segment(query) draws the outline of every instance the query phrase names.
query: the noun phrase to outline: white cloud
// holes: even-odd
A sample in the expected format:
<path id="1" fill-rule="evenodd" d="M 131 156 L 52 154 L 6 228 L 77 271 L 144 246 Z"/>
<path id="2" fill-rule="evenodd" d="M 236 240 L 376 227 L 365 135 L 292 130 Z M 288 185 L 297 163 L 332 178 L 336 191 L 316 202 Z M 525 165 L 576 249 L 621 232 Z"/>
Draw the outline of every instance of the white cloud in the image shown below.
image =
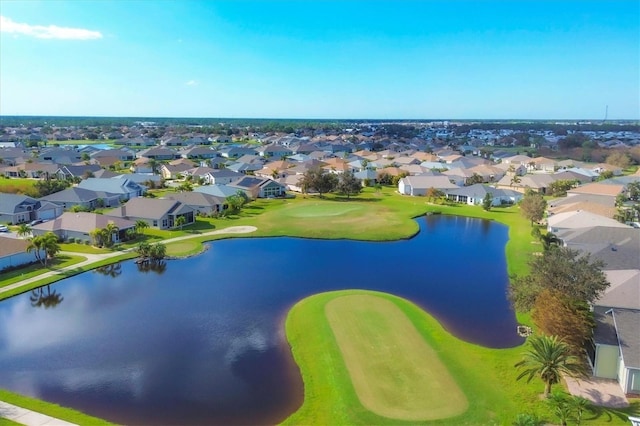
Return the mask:
<path id="1" fill-rule="evenodd" d="M 78 28 L 61 27 L 53 25 L 46 26 L 25 24 L 15 22 L 9 18 L 0 15 L 0 32 L 19 34 L 30 36 L 43 39 L 57 39 L 82 40 L 99 39 L 103 37 L 101 32 Z"/>
<path id="2" fill-rule="evenodd" d="M 197 86 L 198 84 L 199 83 L 195 80 L 190 80 L 185 84 L 188 86 Z"/>

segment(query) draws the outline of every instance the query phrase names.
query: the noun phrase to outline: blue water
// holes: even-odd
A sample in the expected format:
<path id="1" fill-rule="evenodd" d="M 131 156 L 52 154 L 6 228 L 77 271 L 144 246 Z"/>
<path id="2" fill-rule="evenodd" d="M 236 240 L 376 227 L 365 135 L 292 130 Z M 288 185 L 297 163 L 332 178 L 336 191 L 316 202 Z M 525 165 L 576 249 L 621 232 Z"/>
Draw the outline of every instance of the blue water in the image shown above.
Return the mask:
<path id="1" fill-rule="evenodd" d="M 494 348 L 511 347 L 523 342 L 517 335 L 514 315 L 506 296 L 507 281 L 504 248 L 507 238 L 507 227 L 491 222 L 460 217 L 432 216 L 418 219 L 420 233 L 413 239 L 383 243 L 285 238 L 235 239 L 213 242 L 205 254 L 183 260 L 167 262 L 164 270 L 140 272 L 134 262 L 125 262 L 110 271 L 86 273 L 61 281 L 38 293 L 21 295 L 0 303 L 0 387 L 65 405 L 123 424 L 255 424 L 281 422 L 302 403 L 302 383 L 283 335 L 283 321 L 289 307 L 300 299 L 319 292 L 353 288 L 379 290 L 410 299 L 438 318 L 450 332 L 465 340 Z M 36 305 L 42 297 L 59 300 L 53 303 Z"/>

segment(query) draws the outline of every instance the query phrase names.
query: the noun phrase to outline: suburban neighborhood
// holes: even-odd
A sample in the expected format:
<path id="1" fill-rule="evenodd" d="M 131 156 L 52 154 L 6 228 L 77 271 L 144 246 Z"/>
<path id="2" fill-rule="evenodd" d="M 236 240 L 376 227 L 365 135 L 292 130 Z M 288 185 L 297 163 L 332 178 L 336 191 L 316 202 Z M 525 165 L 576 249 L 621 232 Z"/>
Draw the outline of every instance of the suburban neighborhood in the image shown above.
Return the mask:
<path id="1" fill-rule="evenodd" d="M 324 193 L 336 192 L 357 195 L 363 189 L 389 188 L 394 195 L 430 204 L 464 205 L 487 211 L 496 208 L 519 208 L 528 197 L 545 199 L 543 215 L 530 221 L 559 246 L 573 249 L 602 262 L 609 288 L 590 305 L 594 322 L 593 335 L 585 352 L 591 378 L 613 381 L 622 399 L 640 395 L 640 168 L 640 131 L 632 129 L 595 131 L 537 130 L 509 129 L 507 123 L 490 130 L 464 123 L 359 123 L 348 128 L 301 127 L 288 132 L 229 127 L 222 133 L 202 132 L 202 126 L 175 126 L 141 122 L 126 126 L 2 126 L 0 137 L 0 181 L 7 190 L 0 193 L 0 274 L 39 262 L 39 250 L 32 250 L 29 239 L 53 234 L 59 242 L 113 248 L 137 238 L 144 230 L 171 231 L 197 224 L 198 218 L 225 218 L 253 200 L 277 201 L 312 196 L 322 200 Z M 331 177 L 327 189 L 311 177 Z M 12 182 L 31 182 L 27 189 L 12 186 Z M 356 188 L 344 189 L 343 182 L 355 182 Z"/>

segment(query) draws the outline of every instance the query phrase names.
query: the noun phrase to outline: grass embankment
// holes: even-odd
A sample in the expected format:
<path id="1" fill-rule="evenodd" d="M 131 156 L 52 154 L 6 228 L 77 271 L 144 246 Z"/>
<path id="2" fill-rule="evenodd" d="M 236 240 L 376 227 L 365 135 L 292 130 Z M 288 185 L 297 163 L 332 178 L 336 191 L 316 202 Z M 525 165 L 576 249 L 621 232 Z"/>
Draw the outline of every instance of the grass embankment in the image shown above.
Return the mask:
<path id="1" fill-rule="evenodd" d="M 432 317 L 411 302 L 388 294 L 358 290 L 346 290 L 315 295 L 300 301 L 290 311 L 286 320 L 286 334 L 305 383 L 305 396 L 303 404 L 297 412 L 285 420 L 284 424 L 401 424 L 405 425 L 422 423 L 450 425 L 474 425 L 511 424 L 519 413 L 533 413 L 548 422 L 557 420 L 548 406 L 539 399 L 544 386 L 541 381 L 526 382 L 516 380 L 518 371 L 512 366 L 521 359 L 523 348 L 519 347 L 508 349 L 491 349 L 461 341 L 450 334 Z M 354 295 L 368 295 L 393 303 L 410 321 L 421 338 L 433 351 L 449 373 L 468 401 L 468 409 L 458 416 L 429 421 L 413 420 L 409 421 L 379 416 L 364 407 L 353 384 L 339 343 L 326 314 L 327 305 L 336 299 Z M 639 408 L 636 402 L 632 407 L 626 410 L 613 410 L 601 409 L 595 413 L 584 415 L 584 424 L 603 425 L 626 425 L 626 418 Z M 401 356 L 392 350 L 388 352 L 386 362 L 382 353 L 374 352 L 380 363 L 387 362 L 387 366 L 377 366 L 369 370 L 366 374 L 376 374 L 379 369 L 389 368 L 393 369 Z M 428 373 L 435 367 L 426 356 L 421 367 Z M 363 333 L 372 333 L 373 329 L 364 328 Z M 385 324 L 380 318 L 373 323 Z M 447 389 L 439 389 L 447 397 Z M 429 393 L 418 397 L 429 398 Z M 389 334 L 387 330 L 379 330 L 384 334 Z M 391 382 L 391 386 L 404 386 Z"/>
<path id="2" fill-rule="evenodd" d="M 8 291 L 0 293 L 0 301 L 34 289 L 69 277 L 120 261 L 135 258 L 137 254 L 133 253 L 123 253 L 123 254 L 90 264 L 92 265 L 79 267 L 57 273 L 51 276 L 43 278 Z M 0 276 L 0 288 L 9 285 L 4 279 L 5 273 L 1 273 Z M 35 276 L 41 275 L 50 271 L 47 269 L 39 268 Z M 80 263 L 83 259 L 78 259 L 78 261 L 73 263 Z M 27 277 L 18 279 L 19 282 Z"/>
<path id="3" fill-rule="evenodd" d="M 48 267 L 44 268 L 40 263 L 35 263 L 22 267 L 3 272 L 0 275 L 0 288 L 27 279 L 32 278 L 45 273 L 68 267 L 86 260 L 85 257 L 73 255 L 59 255 L 50 261 Z"/>
<path id="4" fill-rule="evenodd" d="M 27 397 L 4 390 L 0 390 L 0 400 L 17 406 L 25 408 L 63 420 L 80 425 L 111 425 L 114 424 L 95 417 L 90 416 L 79 411 L 59 406 L 51 403 Z M 15 424 L 7 420 L 6 425 Z M 0 425 L 2 423 L 0 418 Z"/>

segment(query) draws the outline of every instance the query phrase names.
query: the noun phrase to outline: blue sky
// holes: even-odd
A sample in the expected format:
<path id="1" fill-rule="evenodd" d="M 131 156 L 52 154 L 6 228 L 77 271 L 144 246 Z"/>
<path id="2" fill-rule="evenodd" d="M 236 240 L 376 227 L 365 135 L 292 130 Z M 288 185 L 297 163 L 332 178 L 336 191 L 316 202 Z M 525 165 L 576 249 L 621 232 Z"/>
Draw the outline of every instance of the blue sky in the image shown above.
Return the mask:
<path id="1" fill-rule="evenodd" d="M 609 119 L 640 119 L 640 3 L 636 0 L 478 1 L 374 1 L 184 1 L 122 0 L 110 1 L 0 0 L 0 115 L 45 115 L 203 117 L 463 119 L 603 119 L 607 105 Z"/>

